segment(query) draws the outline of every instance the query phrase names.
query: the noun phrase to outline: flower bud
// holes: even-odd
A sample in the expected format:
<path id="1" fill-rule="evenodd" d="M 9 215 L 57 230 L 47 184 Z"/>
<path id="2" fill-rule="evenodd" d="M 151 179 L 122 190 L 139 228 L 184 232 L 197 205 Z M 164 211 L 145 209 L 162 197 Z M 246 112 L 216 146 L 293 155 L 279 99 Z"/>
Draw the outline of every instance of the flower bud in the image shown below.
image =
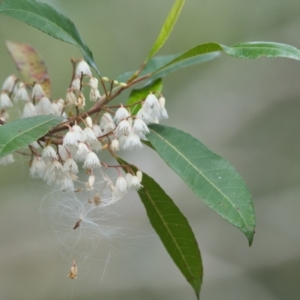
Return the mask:
<path id="1" fill-rule="evenodd" d="M 139 180 L 139 182 L 142 182 L 142 178 L 143 174 L 139 169 L 136 173 L 136 175 Z"/>
<path id="2" fill-rule="evenodd" d="M 119 151 L 120 147 L 119 145 L 119 141 L 117 139 L 113 139 L 111 143 L 111 147 L 114 152 L 117 151 Z"/>
<path id="3" fill-rule="evenodd" d="M 165 98 L 161 96 L 158 100 L 161 108 L 162 110 L 165 106 Z"/>
<path id="4" fill-rule="evenodd" d="M 91 117 L 87 116 L 89 117 L 86 117 L 85 121 L 86 119 L 86 122 L 87 126 L 91 128 L 93 127 L 93 123 Z"/>
<path id="5" fill-rule="evenodd" d="M 95 181 L 95 177 L 94 175 L 90 175 L 88 179 L 88 183 L 87 181 L 86 186 L 88 190 L 92 190 L 94 186 Z"/>

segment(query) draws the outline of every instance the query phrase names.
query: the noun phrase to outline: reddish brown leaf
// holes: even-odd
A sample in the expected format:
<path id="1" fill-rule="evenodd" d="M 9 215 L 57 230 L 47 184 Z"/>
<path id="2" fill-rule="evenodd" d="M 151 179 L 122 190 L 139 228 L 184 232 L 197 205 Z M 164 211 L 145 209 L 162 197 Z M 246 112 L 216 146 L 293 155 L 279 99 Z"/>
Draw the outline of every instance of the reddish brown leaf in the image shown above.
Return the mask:
<path id="1" fill-rule="evenodd" d="M 27 44 L 11 42 L 12 41 L 6 41 L 6 46 L 12 58 L 15 63 L 18 70 L 20 72 L 21 78 L 25 83 L 30 83 L 37 82 L 42 85 L 43 88 L 47 97 L 51 97 L 51 86 L 50 79 L 48 74 L 46 65 L 44 61 L 39 54 L 31 45 Z"/>

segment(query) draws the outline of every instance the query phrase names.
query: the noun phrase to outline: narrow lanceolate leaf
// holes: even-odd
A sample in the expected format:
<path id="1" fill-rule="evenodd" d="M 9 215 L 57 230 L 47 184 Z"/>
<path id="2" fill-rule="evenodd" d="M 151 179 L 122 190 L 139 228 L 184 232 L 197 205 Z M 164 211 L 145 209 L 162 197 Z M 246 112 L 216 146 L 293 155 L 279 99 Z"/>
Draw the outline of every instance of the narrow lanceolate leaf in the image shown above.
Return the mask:
<path id="1" fill-rule="evenodd" d="M 212 52 L 210 53 L 200 54 L 195 56 L 187 57 L 183 59 L 178 60 L 161 67 L 161 68 L 157 69 L 151 73 L 151 77 L 149 77 L 153 80 L 157 78 L 162 78 L 174 72 L 187 67 L 206 62 L 214 59 L 220 56 L 220 52 Z"/>
<path id="2" fill-rule="evenodd" d="M 186 0 L 176 0 L 167 17 L 165 21 L 158 37 L 151 49 L 147 57 L 145 62 L 146 62 L 161 48 L 168 38 L 180 14 L 185 1 Z"/>
<path id="3" fill-rule="evenodd" d="M 202 44 L 192 48 L 184 53 L 175 58 L 169 62 L 165 65 L 155 70 L 152 75 L 158 74 L 156 76 L 162 77 L 161 73 L 179 64 L 179 66 L 188 62 L 188 66 L 199 62 L 197 58 L 205 58 L 205 55 L 214 53 L 218 51 L 222 51 L 227 54 L 235 58 L 252 59 L 263 57 L 267 57 L 272 58 L 279 57 L 300 60 L 300 51 L 296 48 L 292 46 L 284 44 L 268 42 L 250 42 L 240 43 L 230 47 L 220 44 L 211 42 L 211 43 Z"/>
<path id="4" fill-rule="evenodd" d="M 63 117 L 52 116 L 46 115 L 48 116 L 39 116 L 30 118 L 22 119 L 10 122 L 0 127 L 0 157 L 7 155 L 30 144 L 46 134 L 51 128 L 63 121 Z"/>
<path id="5" fill-rule="evenodd" d="M 139 75 L 139 78 L 148 74 L 147 80 L 153 81 L 158 78 L 163 78 L 171 73 L 186 67 L 209 61 L 219 56 L 221 52 L 223 52 L 235 58 L 252 59 L 263 57 L 273 58 L 278 57 L 300 60 L 300 50 L 290 45 L 268 42 L 250 42 L 240 43 L 230 47 L 217 43 L 212 42 L 210 43 L 200 44 L 181 54 L 177 55 L 171 54 L 173 55 L 158 56 L 150 59 L 143 70 Z M 127 72 L 118 76 L 117 80 L 125 82 L 135 73 L 133 72 Z"/>
<path id="6" fill-rule="evenodd" d="M 150 74 L 167 64 L 174 59 L 180 55 L 173 54 L 169 54 L 171 55 L 165 55 L 152 57 L 147 63 L 143 70 L 142 71 L 139 75 L 139 77 L 143 76 L 144 75 Z M 120 82 L 125 82 L 134 75 L 135 71 L 127 71 L 117 76 L 116 80 Z"/>
<path id="7" fill-rule="evenodd" d="M 49 99 L 51 97 L 51 93 L 50 80 L 45 62 L 39 54 L 31 45 L 22 43 L 17 43 L 9 41 L 6 41 L 6 46 L 12 58 L 15 63 L 17 68 L 20 73 L 22 81 L 27 84 L 31 84 L 34 82 L 41 84 L 46 95 Z"/>
<path id="8" fill-rule="evenodd" d="M 47 4 L 35 1 L 36 0 L 4 0 L 0 5 L 0 13 L 11 17 L 21 21 L 38 29 L 59 40 L 78 46 L 82 52 L 86 61 L 100 74 L 94 61 L 92 53 L 88 47 L 81 38 L 73 22 L 65 16 Z"/>
<path id="9" fill-rule="evenodd" d="M 161 92 L 163 87 L 162 83 L 162 79 L 157 79 L 156 81 L 152 82 L 144 87 L 139 89 L 133 89 L 130 94 L 129 98 L 126 104 L 126 105 L 130 105 L 142 100 L 144 100 L 150 92 Z M 141 103 L 139 103 L 135 105 L 130 107 L 130 110 L 132 115 L 136 115 L 139 110 L 141 107 Z"/>
<path id="10" fill-rule="evenodd" d="M 139 75 L 139 77 L 148 76 L 146 83 L 147 84 L 159 78 L 162 78 L 174 72 L 187 67 L 190 66 L 206 62 L 216 58 L 220 56 L 220 52 L 213 52 L 199 55 L 181 60 L 173 63 L 169 65 L 169 63 L 182 55 L 183 54 L 174 54 L 158 56 L 152 57 L 148 62 L 145 67 Z M 117 77 L 118 82 L 125 82 L 136 72 L 130 71 L 122 74 Z"/>
<path id="11" fill-rule="evenodd" d="M 255 59 L 261 57 L 275 58 L 278 57 L 300 60 L 300 51 L 295 47 L 290 45 L 278 43 L 268 42 L 247 42 L 243 43 L 238 43 L 231 47 L 228 47 L 220 44 L 220 45 L 225 53 L 233 57 L 239 58 L 250 59 Z"/>
<path id="12" fill-rule="evenodd" d="M 187 220 L 169 196 L 164 191 L 154 179 L 153 179 L 143 172 L 142 187 L 138 192 L 138 193 L 145 207 L 151 224 L 159 236 L 171 257 L 184 276 L 193 288 L 198 298 L 199 296 L 203 274 L 202 262 L 199 248 L 193 232 Z M 124 164 L 129 164 L 119 158 L 118 159 L 119 163 Z M 131 166 L 134 171 L 136 171 L 135 167 Z"/>
<path id="13" fill-rule="evenodd" d="M 245 183 L 236 170 L 225 160 L 212 152 L 199 141 L 190 135 L 177 129 L 160 125 L 149 125 L 151 133 L 147 137 L 156 151 L 164 160 L 182 179 L 194 192 L 199 197 L 212 209 L 234 226 L 240 229 L 246 236 L 251 246 L 255 230 L 255 215 L 254 208 L 251 196 Z"/>

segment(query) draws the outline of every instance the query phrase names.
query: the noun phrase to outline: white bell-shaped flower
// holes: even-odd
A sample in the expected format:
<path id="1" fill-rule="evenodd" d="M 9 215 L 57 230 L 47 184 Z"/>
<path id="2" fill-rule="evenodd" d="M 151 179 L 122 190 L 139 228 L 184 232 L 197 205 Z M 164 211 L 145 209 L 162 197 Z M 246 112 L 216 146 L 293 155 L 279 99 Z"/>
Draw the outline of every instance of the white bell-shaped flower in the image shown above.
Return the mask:
<path id="1" fill-rule="evenodd" d="M 75 157 L 76 160 L 80 161 L 84 161 L 86 159 L 87 155 L 90 151 L 90 150 L 86 144 L 82 142 L 81 141 L 78 145 L 78 147 Z"/>
<path id="2" fill-rule="evenodd" d="M 121 107 L 117 109 L 116 114 L 115 112 L 114 120 L 117 125 L 121 120 L 128 118 L 129 116 L 130 118 L 130 114 L 126 108 L 121 105 Z"/>
<path id="3" fill-rule="evenodd" d="M 32 99 L 39 100 L 46 95 L 45 94 L 45 93 L 41 85 L 37 83 L 35 83 L 32 90 Z"/>
<path id="4" fill-rule="evenodd" d="M 94 77 L 91 77 L 89 81 L 89 84 L 92 89 L 98 89 L 98 79 Z"/>
<path id="5" fill-rule="evenodd" d="M 48 115 L 53 114 L 53 110 L 52 105 L 50 99 L 46 97 L 42 97 L 36 106 L 37 114 L 40 115 Z"/>
<path id="6" fill-rule="evenodd" d="M 126 137 L 125 142 L 123 146 L 123 149 L 126 150 L 132 150 L 138 148 L 142 148 L 143 146 L 137 133 L 133 132 L 132 132 L 127 136 Z"/>
<path id="7" fill-rule="evenodd" d="M 27 91 L 25 87 L 25 84 L 21 82 L 18 87 L 17 91 L 15 92 L 13 100 L 16 102 L 20 101 L 19 100 L 28 102 L 29 101 L 30 101 Z"/>
<path id="8" fill-rule="evenodd" d="M 16 76 L 14 74 L 9 76 L 5 79 L 5 80 L 2 86 L 2 91 L 6 91 L 10 93 L 12 92 L 15 85 L 16 80 Z"/>
<path id="9" fill-rule="evenodd" d="M 127 181 L 126 180 L 123 176 L 119 176 L 116 181 L 116 188 L 122 193 L 126 192 L 128 189 Z"/>
<path id="10" fill-rule="evenodd" d="M 39 156 L 34 156 L 31 163 L 30 170 L 30 175 L 34 178 L 43 178 L 46 170 L 46 165 L 42 158 Z"/>
<path id="11" fill-rule="evenodd" d="M 131 131 L 132 128 L 130 123 L 127 121 L 129 120 L 123 119 L 118 125 L 116 129 L 116 134 L 119 138 L 122 135 L 129 135 Z"/>
<path id="12" fill-rule="evenodd" d="M 84 162 L 83 168 L 88 169 L 93 169 L 99 167 L 101 167 L 100 161 L 98 157 L 95 153 L 91 151 L 91 152 L 88 153 Z"/>
<path id="13" fill-rule="evenodd" d="M 25 118 L 37 116 L 37 112 L 36 108 L 31 101 L 28 101 L 24 106 L 22 116 L 22 118 Z"/>
<path id="14" fill-rule="evenodd" d="M 58 160 L 58 157 L 55 151 L 51 145 L 49 145 L 43 148 L 41 156 L 44 161 L 46 162 L 56 160 Z"/>
<path id="15" fill-rule="evenodd" d="M 13 105 L 13 104 L 10 99 L 8 95 L 6 94 L 8 93 L 2 92 L 0 96 L 0 108 L 3 109 L 7 108 L 8 107 L 12 107 Z"/>
<path id="16" fill-rule="evenodd" d="M 75 70 L 75 75 L 79 77 L 81 77 L 82 73 L 84 75 L 92 76 L 92 73 L 89 66 L 86 61 L 82 60 L 78 62 Z"/>

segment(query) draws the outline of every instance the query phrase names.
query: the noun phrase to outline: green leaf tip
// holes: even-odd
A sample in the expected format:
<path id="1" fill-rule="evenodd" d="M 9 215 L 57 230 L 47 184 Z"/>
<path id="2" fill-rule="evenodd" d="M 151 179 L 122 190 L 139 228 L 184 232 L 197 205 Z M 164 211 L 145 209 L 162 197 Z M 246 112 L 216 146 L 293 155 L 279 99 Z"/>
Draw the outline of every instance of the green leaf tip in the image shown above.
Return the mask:
<path id="1" fill-rule="evenodd" d="M 100 77 L 100 73 L 94 61 L 93 56 L 91 51 L 81 38 L 77 29 L 72 21 L 49 5 L 45 3 L 38 2 L 35 0 L 4 0 L 0 5 L 0 14 L 6 15 L 23 22 L 40 30 L 57 39 L 77 46 L 83 54 L 85 60 L 95 69 Z"/>
<path id="2" fill-rule="evenodd" d="M 155 230 L 172 259 L 188 282 L 192 287 L 198 299 L 199 297 L 202 281 L 203 271 L 202 261 L 200 251 L 194 234 L 187 220 L 173 201 L 153 178 L 144 173 L 143 172 L 142 187 L 138 192 L 141 200 L 145 207 L 150 223 Z M 118 163 L 128 165 L 127 162 L 117 157 Z M 135 173 L 138 169 L 131 165 L 130 166 Z"/>
<path id="3" fill-rule="evenodd" d="M 254 59 L 262 57 L 273 58 L 279 57 L 300 60 L 300 50 L 293 46 L 285 44 L 280 43 L 268 42 L 249 42 L 239 43 L 234 45 L 230 47 L 214 42 L 209 43 L 201 44 L 194 47 L 190 49 L 167 64 L 162 68 L 165 68 L 170 65 L 178 62 L 184 60 L 214 52 L 221 51 L 230 56 L 235 58 L 250 59 Z M 155 71 L 158 72 L 159 70 Z"/>
<path id="4" fill-rule="evenodd" d="M 150 75 L 149 81 L 153 81 L 159 78 L 163 78 L 173 72 L 181 69 L 190 66 L 209 61 L 218 57 L 219 57 L 222 52 L 234 58 L 249 59 L 254 59 L 262 57 L 273 58 L 279 57 L 300 60 L 300 50 L 293 46 L 285 44 L 269 42 L 248 42 L 236 44 L 230 47 L 213 42 L 198 45 L 179 55 L 168 55 L 153 57 L 149 60 L 140 75 L 141 76 Z M 117 77 L 118 81 L 126 81 L 135 72 L 127 72 Z"/>
<path id="5" fill-rule="evenodd" d="M 147 137 L 154 148 L 171 169 L 177 173 L 181 178 L 193 191 L 207 205 L 231 224 L 241 230 L 247 238 L 250 246 L 252 244 L 255 228 L 255 216 L 254 207 L 250 193 L 243 179 L 233 167 L 225 160 L 208 149 L 199 141 L 190 135 L 177 129 L 156 124 L 149 125 L 150 133 Z"/>
<path id="6" fill-rule="evenodd" d="M 180 14 L 182 9 L 185 2 L 185 0 L 176 0 L 171 9 L 162 27 L 158 37 L 157 38 L 148 55 L 145 61 L 146 62 L 161 48 L 168 38 Z"/>

